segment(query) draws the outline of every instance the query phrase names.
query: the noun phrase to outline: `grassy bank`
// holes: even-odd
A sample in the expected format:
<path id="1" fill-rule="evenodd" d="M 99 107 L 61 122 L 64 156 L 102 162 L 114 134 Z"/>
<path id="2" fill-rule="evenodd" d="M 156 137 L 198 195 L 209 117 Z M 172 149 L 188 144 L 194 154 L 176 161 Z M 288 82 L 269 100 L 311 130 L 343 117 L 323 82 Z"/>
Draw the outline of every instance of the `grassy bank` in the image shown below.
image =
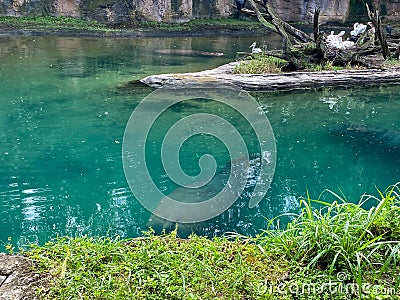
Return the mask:
<path id="1" fill-rule="evenodd" d="M 127 240 L 100 238 L 61 238 L 40 247 L 36 246 L 23 254 L 33 259 L 40 272 L 50 272 L 54 279 L 50 290 L 40 296 L 50 299 L 346 299 L 351 298 L 374 299 L 399 299 L 400 217 L 400 186 L 392 186 L 383 193 L 378 193 L 377 197 L 363 196 L 357 204 L 349 203 L 340 197 L 328 191 L 334 200 L 332 204 L 310 199 L 301 199 L 299 214 L 290 216 L 293 220 L 283 229 L 278 228 L 279 218 L 270 222 L 270 229 L 253 238 L 235 235 L 210 239 L 193 235 L 188 239 L 180 239 L 173 233 L 155 237 L 150 231 L 141 238 Z"/>
<path id="2" fill-rule="evenodd" d="M 182 31 L 223 30 L 263 30 L 258 21 L 239 20 L 235 18 L 207 19 L 197 19 L 184 23 L 138 22 L 140 23 L 133 23 L 121 24 L 117 26 L 108 26 L 105 24 L 94 21 L 89 21 L 81 19 L 64 17 L 16 17 L 0 16 L 0 28 L 12 30 L 26 29 L 56 30 L 66 29 L 67 30 L 81 30 L 107 32 L 110 33 L 124 31 L 154 31 L 161 32 Z"/>
<path id="3" fill-rule="evenodd" d="M 0 28 L 21 29 L 58 29 L 63 28 L 68 29 L 91 30 L 111 30 L 106 25 L 99 23 L 95 21 L 88 21 L 81 19 L 72 18 L 64 17 L 42 17 L 38 16 L 34 17 L 20 17 L 0 16 Z"/>

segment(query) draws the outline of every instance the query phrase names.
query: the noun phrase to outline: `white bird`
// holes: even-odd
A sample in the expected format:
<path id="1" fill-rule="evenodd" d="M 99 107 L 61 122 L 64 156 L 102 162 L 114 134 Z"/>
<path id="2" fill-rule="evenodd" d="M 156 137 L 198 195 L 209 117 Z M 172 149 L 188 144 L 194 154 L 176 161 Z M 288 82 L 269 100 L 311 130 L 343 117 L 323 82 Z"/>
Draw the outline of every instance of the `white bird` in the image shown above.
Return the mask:
<path id="1" fill-rule="evenodd" d="M 349 48 L 354 47 L 354 42 L 352 41 L 344 41 L 343 42 L 342 37 L 345 33 L 345 31 L 342 31 L 337 35 L 334 34 L 334 31 L 331 31 L 331 34 L 328 36 L 326 38 L 327 45 L 332 48 L 341 49 L 345 49 Z"/>
<path id="2" fill-rule="evenodd" d="M 256 42 L 255 42 L 248 48 L 252 48 L 252 52 L 253 54 L 257 54 L 262 53 L 262 49 L 260 48 L 256 48 Z"/>
<path id="3" fill-rule="evenodd" d="M 353 27 L 354 30 L 349 33 L 353 36 L 357 36 L 364 32 L 365 30 L 366 32 L 367 27 L 368 26 L 358 22 L 354 24 Z"/>

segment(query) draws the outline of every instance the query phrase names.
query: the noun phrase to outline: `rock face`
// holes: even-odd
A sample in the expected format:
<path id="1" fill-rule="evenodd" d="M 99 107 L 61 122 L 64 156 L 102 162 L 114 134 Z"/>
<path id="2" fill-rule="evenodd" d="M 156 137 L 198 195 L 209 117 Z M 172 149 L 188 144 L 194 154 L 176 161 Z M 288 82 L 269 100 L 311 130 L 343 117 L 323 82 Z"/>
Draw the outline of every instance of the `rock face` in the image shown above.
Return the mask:
<path id="1" fill-rule="evenodd" d="M 44 15 L 63 16 L 83 18 L 113 24 L 136 21 L 184 22 L 196 18 L 214 18 L 230 16 L 235 13 L 234 0 L 0 0 L 0 15 L 20 16 L 25 15 Z M 301 22 L 311 22 L 312 14 L 317 5 L 321 7 L 320 22 L 334 21 L 345 22 L 356 6 L 358 11 L 365 10 L 361 1 L 341 0 L 270 0 L 278 15 L 286 21 Z M 381 13 L 387 16 L 387 20 L 400 20 L 400 0 L 373 0 L 374 7 L 380 6 Z"/>
<path id="2" fill-rule="evenodd" d="M 290 1 L 286 0 L 285 1 L 273 0 L 272 4 L 277 13 L 282 19 L 286 21 L 299 22 L 307 22 L 312 23 L 313 13 L 316 7 L 321 7 L 320 20 L 322 22 L 333 21 L 344 22 L 347 18 L 349 10 L 350 5 L 350 1 L 334 0 L 325 0 L 321 1 L 313 0 L 294 0 Z"/>
<path id="3" fill-rule="evenodd" d="M 22 256 L 8 255 L 4 253 L 0 253 L 0 300 L 11 300 L 28 299 L 37 300 L 42 299 L 36 293 L 36 289 L 40 288 L 44 290 L 48 289 L 49 281 L 50 278 L 48 274 L 43 274 L 41 275 L 34 272 L 32 268 L 33 266 L 32 262 L 28 259 Z"/>
<path id="4" fill-rule="evenodd" d="M 387 21 L 399 21 L 400 19 L 400 0 L 388 0 L 384 1 L 374 0 L 373 3 L 374 7 L 379 7 L 380 4 L 380 10 L 386 17 Z"/>
<path id="5" fill-rule="evenodd" d="M 32 14 L 39 14 L 44 13 L 42 9 L 45 1 L 39 0 L 0 0 L 0 14 L 3 15 L 14 16 L 18 16 Z"/>
<path id="6" fill-rule="evenodd" d="M 44 15 L 63 16 L 83 18 L 113 24 L 136 21 L 184 22 L 194 18 L 211 18 L 226 17 L 232 15 L 234 11 L 233 0 L 131 0 L 27 0 L 0 0 L 0 15 L 16 16 L 31 15 Z"/>
<path id="7" fill-rule="evenodd" d="M 53 8 L 56 15 L 59 15 L 71 17 L 79 17 L 79 9 L 81 1 L 79 0 L 55 0 L 53 4 Z"/>

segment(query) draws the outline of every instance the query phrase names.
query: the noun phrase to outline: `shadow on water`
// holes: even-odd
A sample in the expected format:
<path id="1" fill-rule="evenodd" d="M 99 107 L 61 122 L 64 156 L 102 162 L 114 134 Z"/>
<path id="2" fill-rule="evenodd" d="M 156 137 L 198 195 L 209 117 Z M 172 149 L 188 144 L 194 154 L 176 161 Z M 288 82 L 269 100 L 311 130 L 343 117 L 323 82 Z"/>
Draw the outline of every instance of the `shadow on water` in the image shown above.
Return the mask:
<path id="1" fill-rule="evenodd" d="M 329 126 L 329 131 L 335 138 L 339 138 L 339 142 L 345 143 L 349 147 L 353 149 L 355 154 L 359 156 L 364 155 L 371 155 L 375 157 L 379 160 L 385 160 L 399 162 L 400 154 L 400 130 L 395 130 L 388 128 L 380 128 L 363 125 L 347 125 L 335 125 Z"/>
<path id="2" fill-rule="evenodd" d="M 176 229 L 178 235 L 185 238 L 194 232 L 202 235 L 211 237 L 226 232 L 226 228 L 232 227 L 232 222 L 236 222 L 235 226 L 242 227 L 251 226 L 251 221 L 242 219 L 251 211 L 248 207 L 250 196 L 259 180 L 260 176 L 260 158 L 255 155 L 250 155 L 250 164 L 246 169 L 244 189 L 235 202 L 227 211 L 212 219 L 203 222 L 193 223 L 187 223 L 171 222 L 152 214 L 150 216 L 146 226 L 150 227 L 158 234 L 165 232 L 170 232 Z M 229 161 L 221 168 L 217 172 L 211 181 L 204 186 L 197 189 L 192 190 L 182 187 L 178 187 L 171 192 L 167 196 L 178 201 L 186 200 L 190 200 L 190 203 L 196 203 L 204 201 L 213 197 L 220 193 L 227 183 L 232 170 L 238 166 L 246 162 L 245 158 L 234 159 L 234 162 Z M 170 207 L 164 207 L 160 210 L 165 214 L 173 216 L 176 212 L 168 211 Z M 162 199 L 159 205 L 155 210 L 156 212 L 162 204 Z"/>

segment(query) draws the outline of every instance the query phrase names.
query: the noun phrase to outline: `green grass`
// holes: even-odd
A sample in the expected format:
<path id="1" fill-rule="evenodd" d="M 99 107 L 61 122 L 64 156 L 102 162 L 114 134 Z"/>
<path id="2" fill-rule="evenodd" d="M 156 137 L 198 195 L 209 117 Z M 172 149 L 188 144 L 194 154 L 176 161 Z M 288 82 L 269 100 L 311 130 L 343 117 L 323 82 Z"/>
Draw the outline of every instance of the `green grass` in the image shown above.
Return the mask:
<path id="1" fill-rule="evenodd" d="M 56 28 L 54 29 L 63 28 L 68 28 L 90 30 L 104 30 L 108 28 L 105 25 L 94 21 L 88 21 L 81 19 L 65 17 L 59 17 L 37 16 L 14 17 L 4 16 L 0 16 L 0 25 L 18 28 Z"/>
<path id="2" fill-rule="evenodd" d="M 157 237 L 149 234 L 145 237 L 128 241 L 104 238 L 63 238 L 47 244 L 43 247 L 34 247 L 27 255 L 34 259 L 41 270 L 53 272 L 57 279 L 54 288 L 48 298 L 53 299 L 197 299 L 229 299 L 258 298 L 259 287 L 265 279 L 276 280 L 287 269 L 287 262 L 279 258 L 273 260 L 261 253 L 256 245 L 238 239 L 231 241 L 221 238 L 212 240 L 194 235 L 188 240 L 179 239 L 173 234 Z"/>
<path id="3" fill-rule="evenodd" d="M 121 24 L 117 26 L 119 29 L 132 30 L 145 30 L 168 31 L 186 31 L 210 29 L 235 29 L 239 30 L 244 29 L 253 30 L 262 29 L 259 23 L 256 21 L 239 20 L 235 18 L 208 19 L 195 19 L 185 23 L 144 22 Z M 18 29 L 22 28 L 33 29 L 60 29 L 64 28 L 69 29 L 91 30 L 102 31 L 109 31 L 115 29 L 105 24 L 94 21 L 89 21 L 77 18 L 41 16 L 30 16 L 18 17 L 0 16 L 0 27 L 6 27 Z"/>
<path id="4" fill-rule="evenodd" d="M 254 20 L 240 20 L 236 18 L 232 17 L 227 18 L 211 19 L 194 19 L 187 22 L 181 23 L 172 23 L 149 21 L 137 22 L 133 24 L 125 24 L 121 27 L 128 28 L 139 28 L 143 30 L 172 31 L 195 31 L 208 30 L 219 29 L 242 30 L 255 30 L 262 31 L 263 29 L 258 21 Z"/>
<path id="5" fill-rule="evenodd" d="M 155 237 L 150 231 L 141 238 L 127 240 L 83 237 L 79 238 L 61 238 L 50 242 L 43 246 L 34 246 L 23 254 L 32 258 L 39 272 L 51 272 L 54 278 L 51 293 L 41 296 L 48 299 L 350 299 L 399 299 L 400 283 L 399 273 L 400 243 L 400 188 L 396 185 L 375 196 L 363 196 L 358 203 L 347 202 L 344 198 L 330 191 L 325 191 L 324 199 L 331 198 L 332 202 L 313 200 L 308 196 L 300 201 L 300 209 L 298 214 L 287 215 L 271 220 L 268 228 L 258 236 L 253 238 L 236 235 L 211 239 L 193 235 L 188 239 L 180 239 L 173 233 Z M 291 222 L 282 230 L 278 225 L 282 217 L 291 218 Z"/>
<path id="6" fill-rule="evenodd" d="M 316 64 L 318 65 L 312 64 L 308 65 L 305 69 L 307 71 L 317 72 L 324 71 L 334 71 L 346 69 L 352 69 L 352 66 L 349 65 L 345 67 L 339 66 L 334 66 L 332 61 L 329 61 L 323 64 Z"/>
<path id="7" fill-rule="evenodd" d="M 239 65 L 234 68 L 234 73 L 241 74 L 255 74 L 276 73 L 282 73 L 282 68 L 288 63 L 281 59 L 270 56 L 265 55 L 261 53 L 262 54 L 252 54 L 245 60 L 241 61 Z"/>
<path id="8" fill-rule="evenodd" d="M 395 58 L 392 58 L 388 59 L 384 62 L 382 66 L 385 67 L 389 67 L 387 68 L 394 67 L 400 67 L 400 60 L 399 60 Z"/>
<path id="9" fill-rule="evenodd" d="M 361 286 L 365 279 L 383 282 L 387 274 L 392 279 L 387 284 L 400 285 L 400 278 L 396 278 L 398 271 L 398 260 L 400 256 L 400 198 L 398 186 L 392 186 L 384 194 L 380 193 L 379 197 L 365 196 L 356 204 L 347 202 L 338 195 L 334 194 L 336 201 L 329 203 L 308 198 L 300 201 L 302 211 L 288 226 L 285 230 L 273 230 L 265 231 L 258 241 L 268 249 L 272 249 L 290 259 L 310 269 L 324 270 L 329 276 L 343 271 L 350 278 Z M 317 210 L 312 208 L 312 203 L 322 205 L 321 209 Z M 368 205 L 374 205 L 369 209 L 363 209 Z"/>

